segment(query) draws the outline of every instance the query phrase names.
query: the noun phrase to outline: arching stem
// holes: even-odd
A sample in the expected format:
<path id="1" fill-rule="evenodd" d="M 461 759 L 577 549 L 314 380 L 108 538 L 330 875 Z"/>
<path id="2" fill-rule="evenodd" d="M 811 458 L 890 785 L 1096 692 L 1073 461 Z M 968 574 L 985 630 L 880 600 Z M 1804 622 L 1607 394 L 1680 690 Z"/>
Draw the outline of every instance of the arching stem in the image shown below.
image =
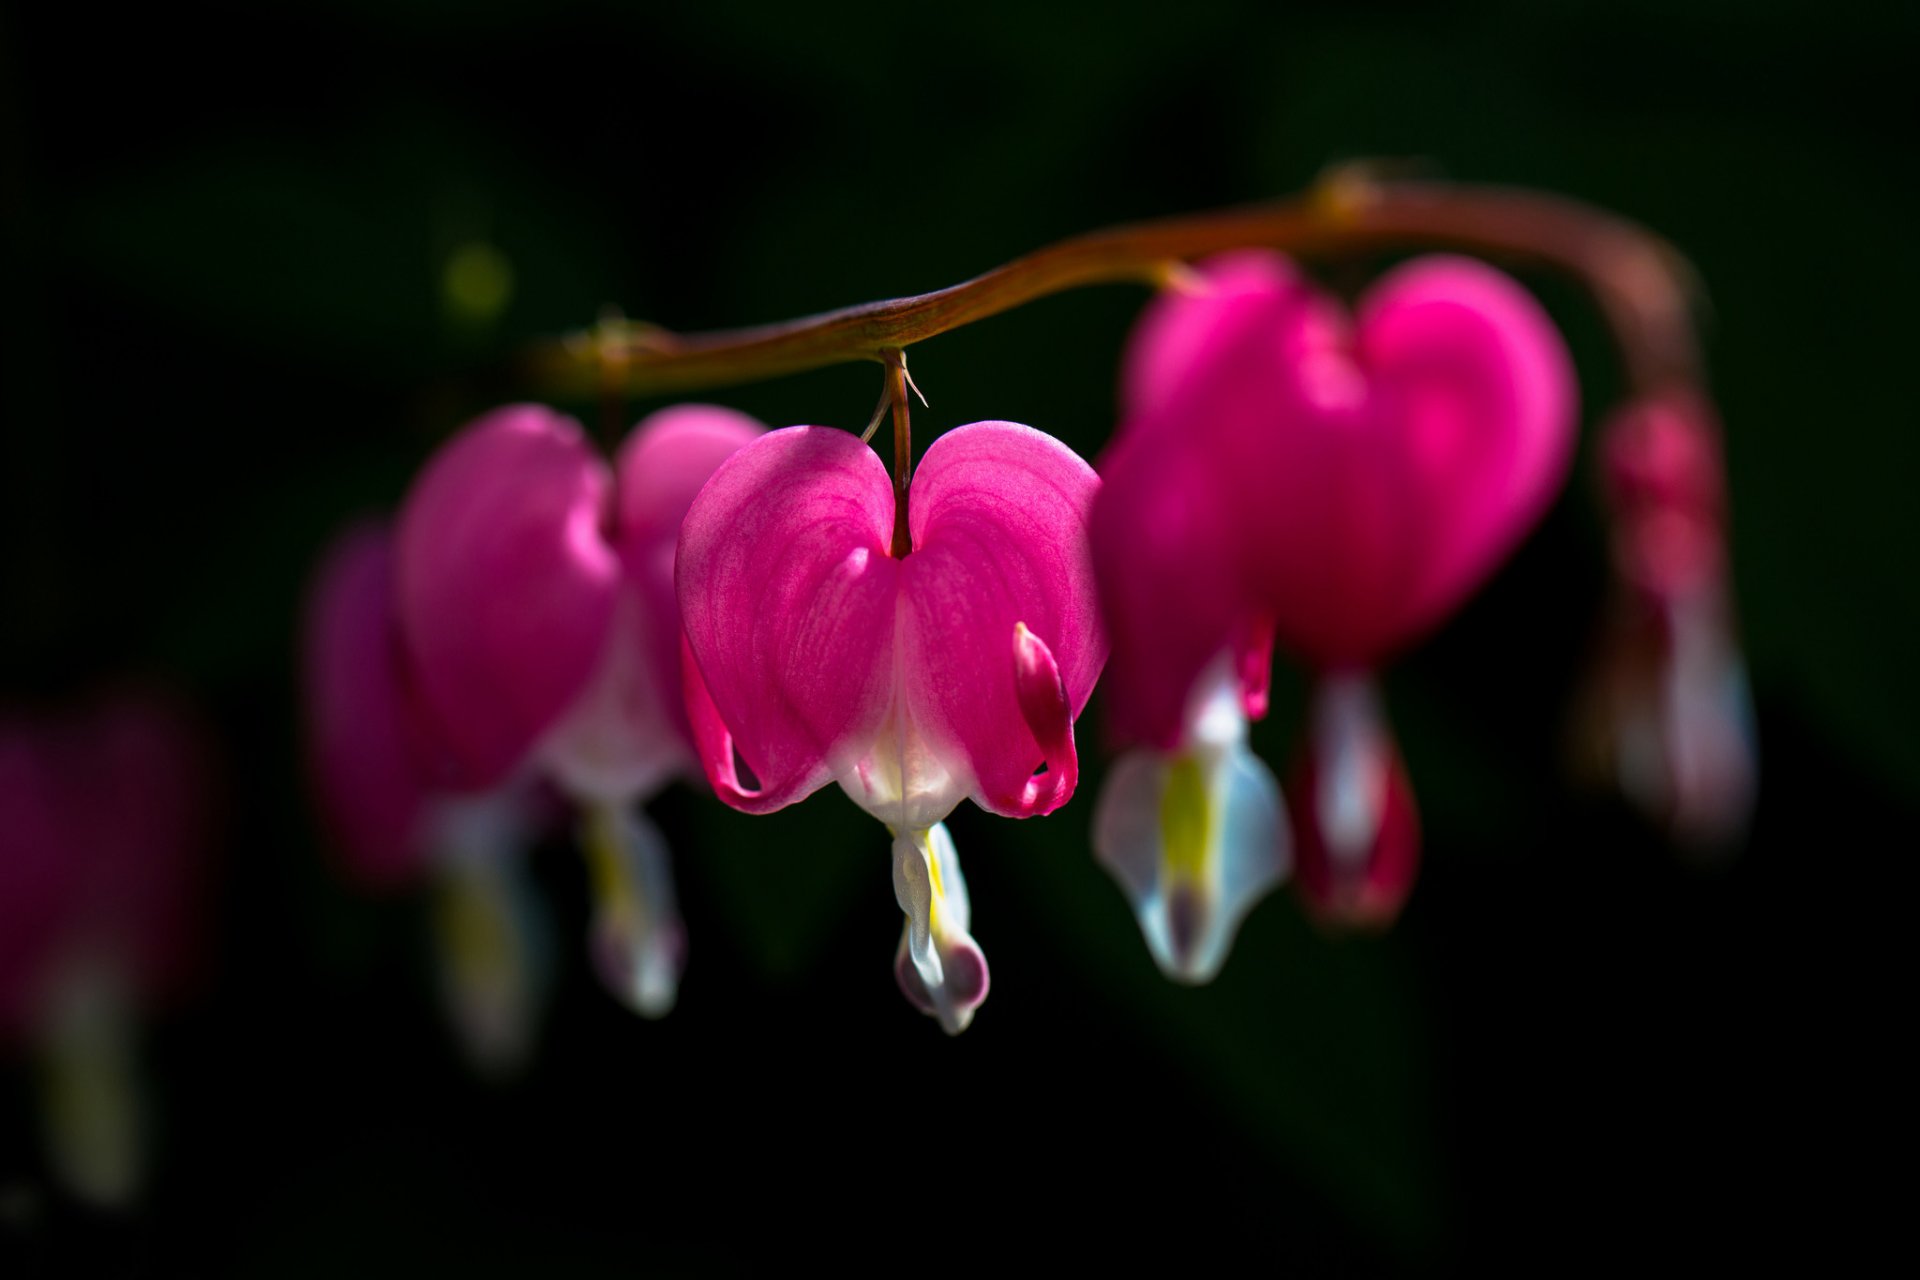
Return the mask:
<path id="1" fill-rule="evenodd" d="M 1697 290 L 1690 266 L 1668 243 L 1631 221 L 1573 199 L 1522 190 L 1386 178 L 1364 165 L 1335 170 L 1305 195 L 1262 205 L 1182 216 L 1100 230 L 1063 240 L 960 284 L 928 294 L 873 302 L 778 324 L 685 335 L 630 321 L 604 321 L 597 330 L 541 344 L 528 352 L 524 372 L 537 388 L 556 395 L 591 396 L 616 369 L 628 394 L 654 394 L 749 382 L 860 359 L 888 363 L 888 353 L 1049 295 L 1089 285 L 1117 283 L 1164 284 L 1172 265 L 1231 248 L 1266 246 L 1317 259 L 1413 249 L 1453 249 L 1572 276 L 1593 295 L 1617 341 L 1635 393 L 1698 383 L 1699 373 L 1690 302 Z"/>

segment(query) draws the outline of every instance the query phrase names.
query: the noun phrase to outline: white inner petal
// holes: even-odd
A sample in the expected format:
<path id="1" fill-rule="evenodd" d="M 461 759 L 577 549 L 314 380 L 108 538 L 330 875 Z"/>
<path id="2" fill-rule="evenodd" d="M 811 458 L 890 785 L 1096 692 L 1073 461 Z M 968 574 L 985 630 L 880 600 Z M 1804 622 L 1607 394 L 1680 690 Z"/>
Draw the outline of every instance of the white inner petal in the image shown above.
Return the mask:
<path id="1" fill-rule="evenodd" d="M 1247 726 L 1232 665 L 1224 660 L 1213 667 L 1193 700 L 1181 748 L 1170 754 L 1142 750 L 1123 755 L 1110 772 L 1096 809 L 1093 832 L 1096 855 L 1124 889 L 1155 961 L 1170 978 L 1189 983 L 1204 983 L 1218 973 L 1243 916 L 1288 873 L 1291 861 L 1283 803 L 1270 771 L 1246 747 Z"/>
<path id="2" fill-rule="evenodd" d="M 1315 802 L 1331 859 L 1354 870 L 1364 863 L 1376 840 L 1384 812 L 1388 757 L 1381 727 L 1381 713 L 1377 691 L 1370 677 L 1355 674 L 1326 677 L 1315 696 L 1312 725 L 1313 749 L 1318 768 Z"/>
<path id="3" fill-rule="evenodd" d="M 595 901 L 592 939 L 595 964 L 605 985 L 624 1003 L 645 1017 L 663 1017 L 674 1005 L 685 949 L 685 935 L 678 909 L 668 850 L 657 828 L 631 805 L 596 805 L 587 811 L 581 836 L 592 874 Z"/>
<path id="4" fill-rule="evenodd" d="M 585 688 L 538 746 L 538 758 L 566 794 L 586 802 L 615 803 L 642 800 L 659 790 L 672 775 L 690 763 L 646 661 L 646 639 L 640 601 L 631 591 L 622 590 L 618 597 L 613 620 L 599 661 Z"/>

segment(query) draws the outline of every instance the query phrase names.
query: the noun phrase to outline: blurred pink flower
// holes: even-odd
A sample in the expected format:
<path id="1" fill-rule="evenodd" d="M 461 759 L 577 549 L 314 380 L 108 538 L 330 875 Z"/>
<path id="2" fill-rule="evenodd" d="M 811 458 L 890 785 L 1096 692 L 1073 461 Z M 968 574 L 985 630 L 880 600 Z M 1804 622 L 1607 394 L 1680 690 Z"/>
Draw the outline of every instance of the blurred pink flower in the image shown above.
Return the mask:
<path id="1" fill-rule="evenodd" d="M 1311 794 L 1295 797 L 1300 857 L 1329 859 L 1301 882 L 1320 910 L 1339 918 L 1391 919 L 1411 878 L 1413 823 L 1387 820 L 1398 759 L 1366 683 L 1372 670 L 1444 619 L 1480 585 L 1540 517 L 1565 479 L 1573 443 L 1574 380 L 1562 342 L 1537 304 L 1506 276 L 1473 261 L 1435 256 L 1408 263 L 1377 283 L 1352 320 L 1276 254 L 1247 250 L 1206 263 L 1195 286 L 1164 293 L 1145 313 L 1126 356 L 1121 434 L 1101 463 L 1105 483 L 1092 520 L 1096 565 L 1114 650 L 1108 685 L 1115 727 L 1145 746 L 1144 762 L 1122 767 L 1131 799 L 1103 798 L 1098 851 L 1126 887 L 1163 968 L 1192 981 L 1212 975 L 1243 912 L 1288 870 L 1276 788 L 1245 747 L 1245 725 L 1220 727 L 1221 690 L 1238 691 L 1246 715 L 1264 713 L 1267 645 L 1276 642 L 1326 675 L 1308 747 Z M 1164 831 L 1205 832 L 1200 848 L 1182 853 Z M 1205 773 L 1204 784 L 1173 785 L 1182 760 Z M 1162 804 L 1141 803 L 1137 792 L 1157 779 Z M 1168 912 L 1176 900 L 1186 924 L 1173 930 Z M 1242 838 L 1237 848 L 1218 843 L 1229 830 Z"/>
<path id="2" fill-rule="evenodd" d="M 763 430 L 757 422 L 730 410 L 694 404 L 659 411 L 638 425 L 609 469 L 573 421 L 537 405 L 499 409 L 470 425 L 431 460 L 407 496 L 397 534 L 396 592 L 402 636 L 426 705 L 458 763 L 478 786 L 494 786 L 521 769 L 545 775 L 584 812 L 580 832 L 595 873 L 594 959 L 608 987 L 640 1013 L 659 1017 L 674 1003 L 685 946 L 664 841 L 636 807 L 675 775 L 692 773 L 693 760 L 680 689 L 679 619 L 673 587 L 673 558 L 681 519 L 717 465 Z"/>
<path id="3" fill-rule="evenodd" d="M 150 690 L 122 690 L 64 718 L 0 720 L 0 1043 L 22 1043 L 44 1061 L 44 1116 L 54 1166 L 78 1193 L 105 1203 L 122 1203 L 137 1191 L 144 1154 L 132 1042 L 139 1019 L 176 997 L 197 966 L 212 814 L 213 767 L 203 731 L 192 713 L 168 695 Z"/>
<path id="4" fill-rule="evenodd" d="M 609 469 L 573 421 L 539 406 L 520 404 L 487 414 L 457 435 L 424 467 L 404 505 L 390 544 L 377 530 L 354 535 L 335 554 L 317 584 L 308 626 L 308 685 L 316 779 L 326 809 L 357 865 L 375 880 L 402 878 L 430 859 L 451 885 L 441 916 L 449 951 L 450 995 L 482 1057 L 514 1059 L 529 1039 L 539 937 L 513 869 L 540 815 L 539 788 L 549 782 L 578 807 L 596 895 L 592 950 L 600 974 L 617 997 L 651 1017 L 673 1004 L 685 948 L 664 841 L 636 807 L 673 777 L 693 775 L 693 753 L 680 691 L 679 623 L 672 579 L 674 546 L 685 509 L 718 462 L 762 429 L 748 417 L 710 406 L 681 406 L 656 413 L 635 428 Z"/>
<path id="5" fill-rule="evenodd" d="M 362 885 L 386 891 L 430 880 L 436 891 L 443 993 L 462 1044 L 474 1064 L 490 1074 L 506 1074 L 523 1066 L 533 1045 L 547 978 L 543 927 L 520 864 L 544 817 L 539 795 L 525 781 L 476 790 L 466 783 L 422 706 L 401 643 L 394 609 L 392 534 L 386 525 L 369 520 L 346 531 L 325 554 L 308 596 L 302 657 L 309 771 L 317 803 L 346 869 Z"/>
<path id="6" fill-rule="evenodd" d="M 970 935 L 970 902 L 944 819 L 964 797 L 1009 818 L 1050 813 L 1069 799 L 1079 776 L 1072 729 L 1106 658 L 1086 540 L 1086 519 L 1099 481 L 1086 463 L 1054 439 L 1022 425 L 987 421 L 957 428 L 930 445 L 907 495 L 912 553 L 897 561 L 889 553 L 895 501 L 889 472 L 865 443 L 836 429 L 798 427 L 769 434 L 725 462 L 692 505 L 681 535 L 677 581 L 689 652 L 687 700 L 703 767 L 722 800 L 751 813 L 781 809 L 833 781 L 893 833 L 895 895 L 907 917 L 895 969 L 907 997 L 955 1033 L 964 1028 L 988 989 L 985 960 Z"/>
<path id="7" fill-rule="evenodd" d="M 1585 701 L 1582 729 L 1593 765 L 1614 775 L 1624 792 L 1663 824 L 1679 843 L 1700 852 L 1724 852 L 1744 833 L 1755 798 L 1758 764 L 1750 690 L 1735 634 L 1727 561 L 1725 485 L 1717 419 L 1710 405 L 1693 394 L 1669 394 L 1631 404 L 1608 423 L 1602 434 L 1603 480 L 1611 516 L 1617 585 L 1598 666 Z"/>

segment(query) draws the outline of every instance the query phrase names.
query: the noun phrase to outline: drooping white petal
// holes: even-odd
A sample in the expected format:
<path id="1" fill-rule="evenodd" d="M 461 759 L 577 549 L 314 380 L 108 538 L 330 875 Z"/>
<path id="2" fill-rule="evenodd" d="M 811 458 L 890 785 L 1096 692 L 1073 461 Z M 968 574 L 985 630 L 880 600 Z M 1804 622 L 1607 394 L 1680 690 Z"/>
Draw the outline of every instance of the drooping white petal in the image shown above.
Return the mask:
<path id="1" fill-rule="evenodd" d="M 1668 762 L 1663 778 L 1647 790 L 1655 795 L 1635 797 L 1658 812 L 1664 799 L 1677 839 L 1704 854 L 1734 849 L 1751 816 L 1757 780 L 1758 758 L 1751 691 L 1745 667 L 1720 614 L 1704 602 L 1687 601 L 1673 610 L 1673 657 L 1661 690 L 1662 751 Z M 1670 794 L 1658 796 L 1662 784 Z"/>
<path id="2" fill-rule="evenodd" d="M 580 838 L 591 868 L 595 903 L 591 945 L 596 969 L 612 994 L 637 1012 L 651 1018 L 663 1016 L 673 1008 L 686 951 L 686 935 L 679 913 L 667 846 L 657 828 L 632 805 L 600 804 L 587 809 Z"/>
<path id="3" fill-rule="evenodd" d="M 965 1030 L 988 991 L 989 975 L 984 956 L 970 934 L 970 900 L 953 841 L 943 824 L 898 834 L 894 843 L 895 894 L 907 916 L 895 960 L 896 977 L 906 997 L 921 1010 L 935 1017 L 950 1035 Z"/>
<path id="4" fill-rule="evenodd" d="M 1110 772 L 1095 813 L 1093 839 L 1096 855 L 1120 884 L 1134 910 L 1151 954 L 1170 979 L 1197 984 L 1207 982 L 1220 970 L 1242 919 L 1255 903 L 1286 877 L 1290 863 L 1288 826 L 1277 782 L 1247 746 L 1247 724 L 1232 672 L 1218 669 L 1190 714 L 1182 745 L 1172 754 L 1143 749 L 1122 757 Z"/>
<path id="5" fill-rule="evenodd" d="M 136 1062 L 133 993 L 129 976 L 107 956 L 88 953 L 61 966 L 47 991 L 36 1036 L 43 1123 L 51 1167 L 64 1185 L 87 1202 L 111 1208 L 127 1206 L 138 1194 L 145 1169 L 145 1116 Z"/>
<path id="6" fill-rule="evenodd" d="M 922 830 L 903 832 L 895 836 L 892 848 L 894 888 L 898 905 L 907 917 L 905 940 L 910 957 L 922 980 L 930 988 L 938 987 L 943 978 L 940 960 L 932 947 L 933 889 L 932 869 L 926 848 L 927 832 Z"/>
<path id="7" fill-rule="evenodd" d="M 520 1071 L 531 1055 L 551 975 L 549 930 L 525 871 L 523 852 L 529 835 L 522 800 L 511 794 L 442 803 L 431 817 L 437 883 L 434 915 L 442 993 L 465 1055 L 481 1073 L 498 1079 Z"/>
<path id="8" fill-rule="evenodd" d="M 610 804 L 644 799 L 660 789 L 669 778 L 691 766 L 691 757 L 674 724 L 673 713 L 646 662 L 647 648 L 639 600 L 629 591 L 619 596 L 605 646 L 588 684 L 539 746 L 540 759 L 559 787 L 577 801 Z"/>
<path id="9" fill-rule="evenodd" d="M 1315 697 L 1312 721 L 1312 751 L 1320 764 L 1311 801 L 1315 806 L 1332 863 L 1356 875 L 1376 843 L 1384 814 L 1390 760 L 1377 688 L 1371 676 L 1341 675 L 1326 677 Z"/>

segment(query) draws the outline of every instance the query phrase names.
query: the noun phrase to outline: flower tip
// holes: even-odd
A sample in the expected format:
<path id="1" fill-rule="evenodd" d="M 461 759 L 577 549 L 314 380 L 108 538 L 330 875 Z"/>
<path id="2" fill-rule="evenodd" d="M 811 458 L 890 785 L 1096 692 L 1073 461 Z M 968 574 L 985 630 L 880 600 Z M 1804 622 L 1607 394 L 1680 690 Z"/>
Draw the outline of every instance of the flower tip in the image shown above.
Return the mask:
<path id="1" fill-rule="evenodd" d="M 632 938 L 616 930 L 601 931 L 595 937 L 593 947 L 595 970 L 608 991 L 627 1008 L 647 1019 L 660 1019 L 671 1012 L 676 1002 L 679 977 L 685 963 L 685 931 L 677 928 L 663 929 L 637 946 Z"/>
<path id="2" fill-rule="evenodd" d="M 595 901 L 592 952 L 595 969 L 609 992 L 624 1005 L 645 1018 L 661 1018 L 673 1009 L 686 954 L 686 932 L 678 911 L 669 855 L 662 835 L 641 813 L 616 804 L 591 809 L 584 822 L 582 843 L 592 877 Z"/>
<path id="3" fill-rule="evenodd" d="M 971 918 L 970 901 L 953 842 L 943 823 L 929 828 L 910 830 L 895 837 L 895 894 L 906 917 L 894 962 L 896 980 L 910 1004 L 937 1019 L 950 1036 L 965 1030 L 990 989 L 986 958 L 969 933 Z"/>
<path id="4" fill-rule="evenodd" d="M 1205 985 L 1216 976 L 1225 959 L 1226 946 L 1207 946 L 1209 936 L 1217 927 L 1211 922 L 1216 908 L 1209 895 L 1192 885 L 1179 885 L 1166 894 L 1163 904 L 1164 920 L 1161 946 L 1152 948 L 1159 967 L 1168 978 L 1186 985 Z"/>
<path id="5" fill-rule="evenodd" d="M 1195 702 L 1182 749 L 1170 754 L 1145 749 L 1123 756 L 1110 773 L 1096 808 L 1093 836 L 1096 857 L 1122 886 L 1155 963 L 1169 979 L 1188 985 L 1205 985 L 1221 970 L 1246 913 L 1288 874 L 1291 860 L 1285 806 L 1272 776 L 1248 749 L 1237 680 L 1224 666 L 1213 679 L 1211 695 Z"/>
<path id="6" fill-rule="evenodd" d="M 907 936 L 904 932 L 893 965 L 896 981 L 907 1000 L 922 1012 L 937 1019 L 948 1035 L 957 1035 L 968 1028 L 978 1007 L 984 1002 L 990 987 L 990 973 L 983 953 L 969 936 L 939 946 L 941 981 L 929 986 L 912 954 Z"/>
<path id="7" fill-rule="evenodd" d="M 1416 879 L 1420 858 L 1418 822 L 1411 789 L 1397 757 L 1392 761 L 1372 820 L 1377 830 L 1364 844 L 1349 841 L 1329 814 L 1313 812 L 1315 804 L 1300 804 L 1295 840 L 1299 854 L 1297 885 L 1314 920 L 1329 932 L 1380 933 L 1390 928 L 1400 916 Z M 1310 781 L 1304 777 L 1296 784 L 1296 794 L 1312 795 Z"/>
<path id="8" fill-rule="evenodd" d="M 1381 932 L 1395 923 L 1411 891 L 1419 866 L 1419 823 L 1413 793 L 1397 749 L 1384 722 L 1376 690 L 1368 676 L 1327 678 L 1316 693 L 1311 738 L 1293 778 L 1295 839 L 1299 890 L 1312 917 L 1329 931 Z"/>

